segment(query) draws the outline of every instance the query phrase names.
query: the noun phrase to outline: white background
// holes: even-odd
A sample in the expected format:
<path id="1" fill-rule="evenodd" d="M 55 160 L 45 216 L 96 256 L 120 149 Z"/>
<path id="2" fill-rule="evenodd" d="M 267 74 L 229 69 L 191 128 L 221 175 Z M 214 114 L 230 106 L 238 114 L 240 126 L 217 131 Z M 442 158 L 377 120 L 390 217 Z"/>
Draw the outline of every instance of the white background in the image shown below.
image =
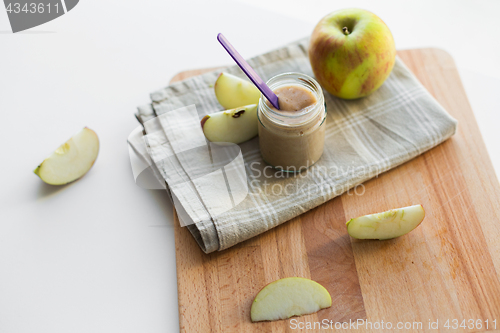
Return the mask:
<path id="1" fill-rule="evenodd" d="M 244 57 L 252 57 L 308 35 L 321 17 L 334 10 L 347 7 L 360 7 L 373 11 L 387 23 L 395 37 L 397 48 L 438 47 L 447 50 L 455 59 L 498 175 L 500 168 L 498 117 L 500 110 L 500 31 L 498 17 L 500 1 L 442 1 L 435 0 L 405 1 L 312 1 L 227 0 L 191 1 L 152 0 L 134 1 L 112 0 L 102 1 L 82 0 L 72 11 L 56 20 L 22 33 L 11 34 L 6 11 L 0 10 L 0 109 L 1 114 L 0 215 L 0 333 L 37 332 L 174 332 L 178 330 L 178 319 L 174 241 L 172 223 L 172 208 L 165 193 L 141 189 L 134 184 L 129 161 L 126 138 L 137 125 L 133 115 L 136 106 L 148 101 L 149 92 L 165 86 L 173 75 L 182 70 L 231 64 L 231 60 L 216 40 L 216 34 L 222 31 Z M 51 187 L 41 182 L 31 171 L 59 145 L 85 125 L 98 132 L 101 143 L 100 154 L 93 169 L 81 180 L 64 187 Z"/>

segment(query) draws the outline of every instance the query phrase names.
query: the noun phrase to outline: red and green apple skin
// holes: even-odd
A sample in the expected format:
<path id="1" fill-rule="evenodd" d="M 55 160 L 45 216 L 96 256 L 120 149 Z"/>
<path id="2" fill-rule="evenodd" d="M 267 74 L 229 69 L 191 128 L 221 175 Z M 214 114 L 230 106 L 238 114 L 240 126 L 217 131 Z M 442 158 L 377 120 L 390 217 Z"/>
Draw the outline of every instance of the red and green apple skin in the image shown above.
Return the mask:
<path id="1" fill-rule="evenodd" d="M 387 25 L 376 15 L 368 11 L 360 9 L 343 9 L 329 14 L 322 19 L 316 26 L 311 36 L 309 48 L 309 58 L 315 77 L 325 90 L 337 97 L 345 99 L 355 99 L 369 95 L 380 87 L 390 74 L 395 63 L 396 51 L 393 37 Z"/>

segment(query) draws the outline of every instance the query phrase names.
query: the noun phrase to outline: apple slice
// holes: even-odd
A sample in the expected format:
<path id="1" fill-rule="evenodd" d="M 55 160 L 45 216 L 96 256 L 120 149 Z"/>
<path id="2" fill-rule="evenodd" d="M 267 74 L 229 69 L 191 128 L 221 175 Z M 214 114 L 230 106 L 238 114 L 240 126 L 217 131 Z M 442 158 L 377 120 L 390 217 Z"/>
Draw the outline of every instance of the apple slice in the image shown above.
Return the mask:
<path id="1" fill-rule="evenodd" d="M 226 73 L 221 73 L 216 81 L 214 86 L 215 94 L 220 104 L 226 109 L 231 109 L 240 107 L 245 105 L 258 104 L 261 93 L 251 82 L 244 80 L 236 76 Z"/>
<path id="2" fill-rule="evenodd" d="M 204 133 L 207 139 L 212 142 L 225 142 L 238 144 L 246 141 L 256 136 L 258 131 L 257 105 L 254 104 L 215 113 L 205 116 L 201 121 L 201 125 Z"/>
<path id="3" fill-rule="evenodd" d="M 350 236 L 359 239 L 377 239 L 382 240 L 395 238 L 406 234 L 413 230 L 421 223 L 425 216 L 425 212 L 421 204 L 407 207 L 396 209 L 376 214 L 367 215 L 352 219 L 347 222 L 347 230 Z"/>
<path id="4" fill-rule="evenodd" d="M 92 166 L 97 157 L 99 150 L 99 140 L 95 132 L 90 129 L 85 127 L 57 149 L 37 167 L 34 171 L 45 183 L 53 185 L 62 185 L 73 181 L 83 176 Z"/>
<path id="5" fill-rule="evenodd" d="M 332 300 L 328 291 L 321 285 L 314 281 L 305 278 L 295 277 L 290 277 L 278 280 L 271 283 L 266 286 L 258 293 L 253 302 L 251 309 L 251 319 L 253 322 L 260 321 L 269 321 L 289 318 L 293 316 L 299 316 L 314 313 L 321 309 L 330 307 L 332 304 Z"/>

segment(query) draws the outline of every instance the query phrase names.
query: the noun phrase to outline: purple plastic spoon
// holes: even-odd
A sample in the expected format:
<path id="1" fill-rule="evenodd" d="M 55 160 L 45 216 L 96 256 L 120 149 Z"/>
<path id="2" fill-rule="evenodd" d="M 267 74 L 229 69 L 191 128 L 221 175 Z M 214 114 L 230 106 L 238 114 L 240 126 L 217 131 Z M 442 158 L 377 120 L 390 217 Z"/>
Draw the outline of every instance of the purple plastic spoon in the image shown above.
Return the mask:
<path id="1" fill-rule="evenodd" d="M 254 70 L 244 59 L 229 42 L 220 32 L 217 36 L 218 40 L 233 59 L 242 70 L 253 83 L 260 91 L 270 102 L 276 109 L 280 110 L 279 105 L 278 97 L 266 84 L 257 74 Z"/>

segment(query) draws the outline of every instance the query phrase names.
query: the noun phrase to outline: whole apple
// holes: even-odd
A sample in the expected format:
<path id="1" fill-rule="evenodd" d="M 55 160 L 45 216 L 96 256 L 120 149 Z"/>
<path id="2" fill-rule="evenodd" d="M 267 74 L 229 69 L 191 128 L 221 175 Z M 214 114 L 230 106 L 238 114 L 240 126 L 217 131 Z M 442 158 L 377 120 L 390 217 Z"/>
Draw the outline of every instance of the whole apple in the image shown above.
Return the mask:
<path id="1" fill-rule="evenodd" d="M 316 26 L 311 36 L 309 50 L 309 58 L 315 77 L 325 90 L 338 97 L 346 99 L 356 99 L 367 95 L 378 89 L 388 77 L 391 72 L 395 62 L 396 51 L 393 37 L 387 25 L 376 15 L 368 11 L 360 9 L 344 9 L 328 14 Z"/>

